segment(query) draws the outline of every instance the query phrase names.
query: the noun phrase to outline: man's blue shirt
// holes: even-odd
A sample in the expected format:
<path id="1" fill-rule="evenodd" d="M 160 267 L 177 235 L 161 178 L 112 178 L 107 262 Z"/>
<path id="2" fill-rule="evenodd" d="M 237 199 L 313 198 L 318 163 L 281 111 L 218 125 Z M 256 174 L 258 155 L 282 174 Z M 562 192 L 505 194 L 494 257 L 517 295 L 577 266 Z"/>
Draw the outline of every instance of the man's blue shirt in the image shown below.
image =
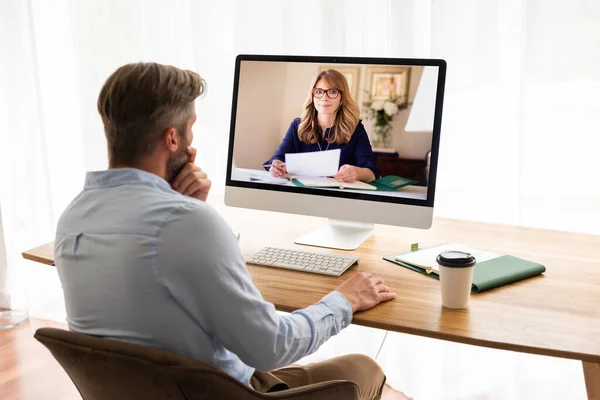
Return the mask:
<path id="1" fill-rule="evenodd" d="M 179 194 L 161 177 L 138 169 L 124 168 L 87 173 L 85 187 L 64 212 L 59 220 L 55 243 L 55 261 L 64 291 L 68 323 L 71 330 L 126 342 L 155 347 L 201 360 L 213 365 L 247 385 L 255 368 L 267 371 L 290 364 L 313 352 L 330 337 L 336 334 L 351 322 L 352 311 L 347 299 L 335 290 L 313 305 L 288 315 L 279 315 L 272 304 L 265 301 L 253 283 L 232 230 L 218 213 L 204 202 Z"/>

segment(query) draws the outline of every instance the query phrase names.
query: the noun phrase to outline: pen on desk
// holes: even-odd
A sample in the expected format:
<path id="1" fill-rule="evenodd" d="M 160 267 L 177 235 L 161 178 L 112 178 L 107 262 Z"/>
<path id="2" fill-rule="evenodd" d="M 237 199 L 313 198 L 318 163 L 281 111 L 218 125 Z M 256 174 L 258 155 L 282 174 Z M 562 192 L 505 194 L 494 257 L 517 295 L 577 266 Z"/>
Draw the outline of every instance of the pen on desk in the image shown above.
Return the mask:
<path id="1" fill-rule="evenodd" d="M 286 173 L 282 178 L 287 179 L 291 182 L 290 183 L 292 182 L 293 178 L 293 176 Z M 270 167 L 274 165 L 272 164 L 263 164 L 262 166 L 266 168 L 266 167 Z M 285 163 L 283 163 L 279 165 L 285 166 Z M 252 178 L 251 179 L 252 181 Z"/>
<path id="2" fill-rule="evenodd" d="M 282 177 L 289 180 L 291 183 L 293 178 L 291 175 L 287 174 L 286 174 Z M 275 164 L 264 164 L 263 167 L 270 167 L 274 165 Z M 283 163 L 282 163 L 278 165 L 280 166 L 284 166 L 287 164 Z"/>

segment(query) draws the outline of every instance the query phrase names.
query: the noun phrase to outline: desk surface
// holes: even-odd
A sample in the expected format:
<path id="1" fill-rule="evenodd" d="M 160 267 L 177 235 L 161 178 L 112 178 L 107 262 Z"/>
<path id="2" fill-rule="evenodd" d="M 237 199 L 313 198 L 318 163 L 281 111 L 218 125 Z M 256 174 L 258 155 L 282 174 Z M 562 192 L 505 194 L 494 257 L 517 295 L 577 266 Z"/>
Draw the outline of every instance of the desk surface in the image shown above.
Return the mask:
<path id="1" fill-rule="evenodd" d="M 437 218 L 430 230 L 400 228 L 377 225 L 371 238 L 354 253 L 360 256 L 360 262 L 338 278 L 281 269 L 248 265 L 252 277 L 265 299 L 275 304 L 279 310 L 290 311 L 305 307 L 317 301 L 357 271 L 368 271 L 382 276 L 390 288 L 399 294 L 396 299 L 354 316 L 353 323 L 372 327 L 487 347 L 576 359 L 596 363 L 600 362 L 600 238 L 596 236 Z M 441 307 L 439 281 L 383 260 L 382 256 L 409 249 L 413 242 L 419 242 L 421 246 L 442 242 L 455 242 L 496 253 L 507 253 L 544 264 L 548 270 L 543 275 L 472 296 L 469 309 L 452 311 Z M 246 255 L 265 246 L 294 247 L 293 240 L 301 234 L 326 223 L 326 219 L 224 207 L 220 204 L 214 204 L 234 230 L 241 232 L 240 246 Z M 24 257 L 38 262 L 53 263 L 52 243 L 22 253 Z M 317 251 L 343 253 L 335 250 L 310 248 Z"/>

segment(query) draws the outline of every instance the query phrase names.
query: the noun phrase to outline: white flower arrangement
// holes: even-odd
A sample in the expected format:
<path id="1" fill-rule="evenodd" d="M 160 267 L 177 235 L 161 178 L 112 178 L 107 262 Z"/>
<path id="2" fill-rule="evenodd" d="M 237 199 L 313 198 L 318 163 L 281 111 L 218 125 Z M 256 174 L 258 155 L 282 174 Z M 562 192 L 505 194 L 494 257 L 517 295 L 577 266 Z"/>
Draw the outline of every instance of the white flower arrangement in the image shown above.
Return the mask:
<path id="1" fill-rule="evenodd" d="M 399 110 L 396 104 L 390 101 L 374 101 L 373 103 L 372 101 L 370 108 L 376 112 L 383 111 L 389 116 L 393 116 L 398 113 Z"/>
<path id="2" fill-rule="evenodd" d="M 384 103 L 383 101 L 374 101 L 373 103 L 372 101 L 370 108 L 373 110 L 378 111 L 383 109 Z"/>
<path id="3" fill-rule="evenodd" d="M 395 102 L 389 100 L 387 101 L 378 100 L 374 101 L 368 100 L 364 102 L 365 110 L 364 110 L 367 114 L 367 118 L 374 120 L 375 125 L 382 126 L 390 124 L 394 115 L 396 115 L 399 111 L 399 109 Z"/>
<path id="4" fill-rule="evenodd" d="M 364 109 L 362 110 L 366 113 L 366 117 L 374 122 L 375 133 L 380 143 L 385 145 L 389 139 L 389 134 L 391 130 L 391 123 L 394 116 L 398 113 L 400 109 L 396 103 L 396 98 L 391 98 L 388 100 L 373 100 L 369 95 L 367 100 L 363 102 Z"/>
<path id="5" fill-rule="evenodd" d="M 383 109 L 388 115 L 393 116 L 398 113 L 399 110 L 396 104 L 388 101 L 384 103 L 383 108 Z"/>

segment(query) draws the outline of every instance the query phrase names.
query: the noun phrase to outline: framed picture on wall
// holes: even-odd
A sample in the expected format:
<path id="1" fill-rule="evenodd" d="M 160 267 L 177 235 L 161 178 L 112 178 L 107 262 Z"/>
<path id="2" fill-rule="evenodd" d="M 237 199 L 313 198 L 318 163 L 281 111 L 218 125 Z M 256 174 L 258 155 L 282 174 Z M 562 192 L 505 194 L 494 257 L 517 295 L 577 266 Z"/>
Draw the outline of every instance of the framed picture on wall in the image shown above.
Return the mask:
<path id="1" fill-rule="evenodd" d="M 372 66 L 367 68 L 366 75 L 366 89 L 373 101 L 380 100 L 384 101 L 395 99 L 395 103 L 400 107 L 406 106 L 408 101 L 408 95 L 410 79 L 410 67 L 396 66 Z"/>
<path id="2" fill-rule="evenodd" d="M 358 89 L 360 77 L 360 66 L 345 66 L 339 64 L 335 65 L 323 65 L 319 68 L 319 72 L 329 69 L 334 69 L 338 71 L 344 75 L 348 83 L 352 96 L 355 101 L 358 101 Z"/>

